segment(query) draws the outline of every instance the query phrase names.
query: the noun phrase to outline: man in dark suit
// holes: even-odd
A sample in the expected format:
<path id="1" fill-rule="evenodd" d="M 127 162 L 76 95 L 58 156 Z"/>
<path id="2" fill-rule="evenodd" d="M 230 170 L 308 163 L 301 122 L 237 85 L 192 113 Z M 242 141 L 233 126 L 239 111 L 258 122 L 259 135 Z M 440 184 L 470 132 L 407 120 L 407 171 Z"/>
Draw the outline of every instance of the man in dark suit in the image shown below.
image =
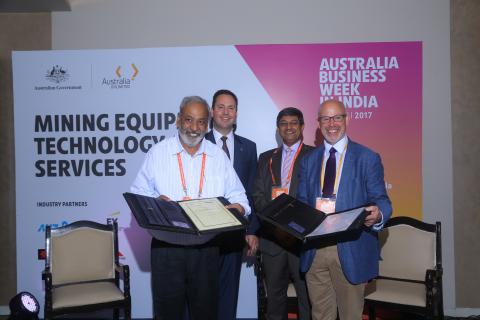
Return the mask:
<path id="1" fill-rule="evenodd" d="M 206 134 L 205 138 L 216 144 L 223 149 L 233 163 L 233 166 L 245 189 L 251 204 L 251 192 L 257 164 L 256 143 L 233 133 L 236 127 L 238 100 L 235 94 L 228 90 L 219 90 L 214 94 L 212 104 L 212 114 L 211 131 Z M 228 233 L 218 239 L 220 247 L 218 320 L 236 319 L 236 315 L 243 248 L 247 242 L 247 255 L 254 255 L 258 245 L 258 239 L 255 234 L 259 227 L 258 221 L 252 213 L 246 235 L 235 233 Z"/>
<path id="2" fill-rule="evenodd" d="M 365 228 L 357 233 L 344 238 L 335 239 L 327 243 L 320 243 L 312 249 L 305 251 L 301 258 L 301 268 L 306 274 L 309 296 L 312 303 L 312 319 L 336 320 L 338 307 L 340 320 L 358 320 L 362 317 L 365 283 L 378 275 L 380 253 L 377 232 L 391 216 L 392 208 L 385 187 L 383 166 L 379 155 L 366 147 L 352 141 L 346 135 L 348 120 L 345 107 L 342 102 L 335 100 L 327 100 L 321 104 L 318 115 L 319 126 L 325 142 L 302 159 L 300 174 L 300 181 L 297 192 L 297 199 L 324 211 L 340 211 L 364 205 L 371 204 L 365 209 L 369 212 L 365 222 Z"/>
<path id="3" fill-rule="evenodd" d="M 254 207 L 259 211 L 263 210 L 271 200 L 282 193 L 287 193 L 295 198 L 297 191 L 300 161 L 313 147 L 303 144 L 304 117 L 301 111 L 295 108 L 285 108 L 279 112 L 276 123 L 278 132 L 283 141 L 282 146 L 265 152 L 260 155 L 258 167 L 253 189 Z M 260 240 L 260 247 L 265 274 L 267 294 L 267 319 L 272 320 L 280 319 L 286 320 L 288 316 L 287 309 L 287 290 L 291 278 L 297 294 L 299 309 L 299 319 L 310 320 L 310 309 L 306 287 L 305 280 L 299 269 L 299 250 L 290 247 L 286 249 L 273 241 L 282 243 L 281 239 L 268 239 L 271 235 L 262 233 Z"/>

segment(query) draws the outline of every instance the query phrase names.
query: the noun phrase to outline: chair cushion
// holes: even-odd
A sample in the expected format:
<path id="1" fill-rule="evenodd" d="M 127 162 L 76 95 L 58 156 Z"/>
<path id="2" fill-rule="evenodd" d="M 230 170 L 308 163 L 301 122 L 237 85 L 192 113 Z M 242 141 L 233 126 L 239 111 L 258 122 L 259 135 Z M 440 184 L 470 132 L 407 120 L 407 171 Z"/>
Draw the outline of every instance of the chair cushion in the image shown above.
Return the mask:
<path id="1" fill-rule="evenodd" d="M 425 284 L 382 279 L 377 279 L 367 284 L 365 291 L 365 298 L 370 300 L 415 306 L 426 307 L 426 289 Z"/>
<path id="2" fill-rule="evenodd" d="M 68 307 L 72 307 L 95 304 L 123 300 L 124 296 L 122 292 L 114 283 L 107 281 L 105 282 L 99 282 L 75 284 L 66 285 L 54 288 L 52 294 L 53 310 Z"/>

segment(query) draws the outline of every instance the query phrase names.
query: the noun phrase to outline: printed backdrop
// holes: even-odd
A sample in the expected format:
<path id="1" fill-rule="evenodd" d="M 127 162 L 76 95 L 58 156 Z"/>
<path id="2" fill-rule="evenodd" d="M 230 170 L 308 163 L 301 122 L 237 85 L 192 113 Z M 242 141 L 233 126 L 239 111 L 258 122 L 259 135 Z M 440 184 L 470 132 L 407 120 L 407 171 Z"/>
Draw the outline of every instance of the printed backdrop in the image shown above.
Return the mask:
<path id="1" fill-rule="evenodd" d="M 316 121 L 319 102 L 329 98 L 340 98 L 347 107 L 349 119 L 348 134 L 352 139 L 368 146 L 382 155 L 388 192 L 393 202 L 395 215 L 406 215 L 421 219 L 422 179 L 421 175 L 422 71 L 422 42 L 397 42 L 392 43 L 315 44 L 297 45 L 249 45 L 116 50 L 13 52 L 16 168 L 17 248 L 17 283 L 19 291 L 30 291 L 43 302 L 43 287 L 40 274 L 45 262 L 38 260 L 38 249 L 44 248 L 45 225 L 59 226 L 82 219 L 104 222 L 118 221 L 120 229 L 120 260 L 131 267 L 133 317 L 151 318 L 150 266 L 149 257 L 150 237 L 136 223 L 122 197 L 123 192 L 128 191 L 147 150 L 154 144 L 175 133 L 175 121 L 181 99 L 187 95 L 199 95 L 209 100 L 217 89 L 228 88 L 239 96 L 238 133 L 256 142 L 259 153 L 277 146 L 275 119 L 279 110 L 292 105 L 303 110 L 306 121 L 304 136 L 306 143 L 318 145 L 321 141 Z M 243 265 L 238 313 L 238 318 L 256 318 L 256 286 L 252 268 Z"/>

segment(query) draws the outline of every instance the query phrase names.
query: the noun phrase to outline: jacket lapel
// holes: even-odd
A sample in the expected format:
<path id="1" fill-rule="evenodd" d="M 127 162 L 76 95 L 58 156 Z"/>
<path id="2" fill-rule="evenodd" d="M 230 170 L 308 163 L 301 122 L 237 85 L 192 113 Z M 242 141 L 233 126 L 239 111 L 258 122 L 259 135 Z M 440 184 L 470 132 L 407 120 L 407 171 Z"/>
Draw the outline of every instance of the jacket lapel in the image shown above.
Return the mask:
<path id="1" fill-rule="evenodd" d="M 241 163 L 241 157 L 243 156 L 244 148 L 242 141 L 240 140 L 236 134 L 234 134 L 234 161 L 233 165 L 236 171 L 238 172 L 240 168 Z"/>
<path id="2" fill-rule="evenodd" d="M 296 191 L 298 186 L 299 180 L 300 163 L 302 158 L 304 154 L 308 152 L 305 147 L 305 144 L 300 151 L 296 160 L 294 164 L 290 186 L 290 190 L 295 190 L 295 192 L 290 192 L 290 195 L 295 196 L 296 196 Z"/>
<path id="3" fill-rule="evenodd" d="M 212 130 L 211 130 L 205 135 L 205 139 L 206 139 L 215 144 L 216 144 L 215 140 L 214 139 L 214 135 Z"/>
<path id="4" fill-rule="evenodd" d="M 282 150 L 281 148 L 277 148 L 272 155 L 272 170 L 275 180 L 275 186 L 280 186 L 281 184 L 281 168 L 282 154 Z"/>
<path id="5" fill-rule="evenodd" d="M 316 198 L 321 196 L 321 192 L 320 188 L 321 182 L 321 171 L 323 159 L 323 155 L 325 150 L 325 148 L 323 144 L 317 149 L 317 156 L 316 154 L 317 159 L 313 164 L 312 176 L 308 177 L 314 185 L 314 200 L 313 198 L 314 203 L 311 205 L 315 206 L 315 204 Z"/>
<path id="6" fill-rule="evenodd" d="M 352 181 L 354 174 L 355 162 L 357 158 L 356 155 L 356 148 L 355 143 L 349 139 L 346 152 L 344 158 L 343 166 L 339 185 L 337 197 L 337 201 L 336 208 L 337 211 L 348 209 L 346 205 L 350 202 L 349 200 L 352 196 L 348 190 L 348 181 Z"/>

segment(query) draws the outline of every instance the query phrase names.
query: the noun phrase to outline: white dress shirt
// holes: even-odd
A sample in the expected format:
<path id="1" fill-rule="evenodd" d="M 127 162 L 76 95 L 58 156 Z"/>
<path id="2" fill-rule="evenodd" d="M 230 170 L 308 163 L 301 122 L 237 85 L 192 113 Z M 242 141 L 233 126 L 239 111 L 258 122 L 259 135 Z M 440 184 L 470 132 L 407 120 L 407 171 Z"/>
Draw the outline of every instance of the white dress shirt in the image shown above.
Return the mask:
<path id="1" fill-rule="evenodd" d="M 156 197 L 164 195 L 175 201 L 182 200 L 185 195 L 181 179 L 177 154 L 180 154 L 184 173 L 188 196 L 192 199 L 198 199 L 202 161 L 202 155 L 205 151 L 206 157 L 203 184 L 202 198 L 218 197 L 223 196 L 231 203 L 239 203 L 245 210 L 245 215 L 249 215 L 251 211 L 243 186 L 224 151 L 205 139 L 202 140 L 199 150 L 192 156 L 184 149 L 180 142 L 177 134 L 158 143 L 152 147 L 146 155 L 145 159 L 130 189 L 132 193 Z M 165 231 L 161 240 L 176 244 L 199 244 L 204 243 L 211 239 L 214 235 L 183 235 Z M 181 242 L 179 237 L 183 238 Z"/>
<path id="2" fill-rule="evenodd" d="M 345 156 L 348 139 L 346 135 L 333 145 L 329 144 L 325 139 L 324 142 L 324 146 L 325 148 L 323 158 L 323 170 L 325 171 L 326 167 L 326 163 L 330 155 L 330 150 L 333 146 L 336 150 L 335 154 L 336 160 L 336 172 L 338 172 L 337 183 L 334 187 L 334 193 L 337 193 L 342 173 L 344 160 L 345 160 Z M 339 162 L 342 157 L 342 163 Z M 341 156 L 343 152 L 343 157 Z M 341 166 L 339 169 L 339 164 Z"/>

